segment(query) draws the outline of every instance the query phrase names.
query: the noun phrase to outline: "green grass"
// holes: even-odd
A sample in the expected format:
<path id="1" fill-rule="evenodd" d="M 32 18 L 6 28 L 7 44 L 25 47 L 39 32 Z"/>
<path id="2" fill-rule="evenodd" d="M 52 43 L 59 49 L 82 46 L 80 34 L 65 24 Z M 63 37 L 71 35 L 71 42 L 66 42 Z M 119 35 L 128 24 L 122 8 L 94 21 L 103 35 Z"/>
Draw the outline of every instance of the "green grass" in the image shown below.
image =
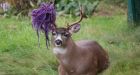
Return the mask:
<path id="1" fill-rule="evenodd" d="M 41 46 L 42 47 L 38 48 L 38 45 L 36 33 L 32 28 L 30 21 L 31 22 L 29 18 L 24 18 L 19 20 L 13 17 L 14 18 L 0 18 L 0 75 L 57 75 L 57 68 L 58 64 L 56 59 L 52 52 L 51 48 L 48 50 L 45 45 L 45 38 L 42 32 L 41 37 Z M 140 59 L 139 61 L 140 55 L 140 27 L 134 28 L 129 28 L 127 24 L 127 20 L 125 15 L 118 15 L 114 16 L 107 17 L 103 16 L 95 16 L 89 19 L 84 19 L 81 24 L 81 29 L 79 33 L 73 35 L 73 39 L 76 40 L 89 39 L 98 41 L 108 52 L 110 57 L 110 63 L 111 61 L 110 67 L 101 75 L 140 75 Z M 59 17 L 56 23 L 60 26 L 64 26 L 67 22 L 71 22 L 75 20 L 77 20 L 67 17 Z"/>

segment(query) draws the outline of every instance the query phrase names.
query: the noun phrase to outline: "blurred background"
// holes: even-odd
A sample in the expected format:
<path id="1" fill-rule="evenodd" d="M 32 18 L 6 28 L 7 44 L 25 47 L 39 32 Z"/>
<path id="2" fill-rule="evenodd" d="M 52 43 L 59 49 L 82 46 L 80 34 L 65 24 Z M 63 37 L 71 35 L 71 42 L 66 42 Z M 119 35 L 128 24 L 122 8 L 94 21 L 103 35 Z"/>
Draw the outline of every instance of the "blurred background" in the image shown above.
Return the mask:
<path id="1" fill-rule="evenodd" d="M 58 14 L 61 15 L 69 14 L 73 16 L 77 16 L 79 12 L 79 5 L 82 5 L 85 12 L 85 16 L 89 16 L 88 17 L 94 14 L 95 11 L 97 7 L 100 3 L 103 0 L 55 0 L 55 3 Z M 40 3 L 44 2 L 48 2 L 50 0 L 0 0 L 0 14 L 7 14 L 7 16 L 13 15 L 17 16 L 18 15 L 25 15 L 27 16 L 32 9 L 37 8 L 40 4 Z M 109 4 L 115 5 L 121 8 L 122 8 L 126 9 L 127 5 L 127 0 L 104 0 L 104 3 Z"/>
<path id="2" fill-rule="evenodd" d="M 133 1 L 138 1 L 134 3 L 137 4 L 138 9 L 140 5 L 139 0 L 55 0 L 55 4 L 57 11 L 57 18 L 56 22 L 59 27 L 66 26 L 67 23 L 70 23 L 78 19 L 79 19 L 79 4 L 83 5 L 85 19 L 81 22 L 81 29 L 79 33 L 75 34 L 72 36 L 75 41 L 78 40 L 86 39 L 95 40 L 100 43 L 105 50 L 109 53 L 110 61 L 111 63 L 109 68 L 104 72 L 100 75 L 140 75 L 140 59 L 139 61 L 140 55 L 140 30 L 139 23 L 135 23 L 136 20 L 136 22 L 140 22 L 138 18 L 139 13 L 135 12 L 133 12 L 135 7 L 133 5 Z M 0 75 L 58 75 L 57 72 L 58 63 L 55 56 L 54 55 L 51 47 L 48 49 L 46 48 L 45 39 L 44 33 L 41 33 L 40 40 L 40 49 L 38 46 L 37 36 L 36 33 L 32 27 L 31 20 L 31 11 L 34 9 L 39 7 L 40 3 L 44 2 L 48 2 L 48 0 L 0 0 Z"/>

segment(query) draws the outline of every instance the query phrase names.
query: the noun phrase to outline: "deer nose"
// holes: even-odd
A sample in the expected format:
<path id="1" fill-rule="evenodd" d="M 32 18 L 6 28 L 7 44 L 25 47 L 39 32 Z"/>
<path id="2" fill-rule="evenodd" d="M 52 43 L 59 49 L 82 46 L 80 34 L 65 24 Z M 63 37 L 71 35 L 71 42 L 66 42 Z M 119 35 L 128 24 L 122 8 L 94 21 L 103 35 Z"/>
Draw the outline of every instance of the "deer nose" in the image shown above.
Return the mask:
<path id="1" fill-rule="evenodd" d="M 61 40 L 57 40 L 55 41 L 56 45 L 62 45 L 62 41 Z"/>

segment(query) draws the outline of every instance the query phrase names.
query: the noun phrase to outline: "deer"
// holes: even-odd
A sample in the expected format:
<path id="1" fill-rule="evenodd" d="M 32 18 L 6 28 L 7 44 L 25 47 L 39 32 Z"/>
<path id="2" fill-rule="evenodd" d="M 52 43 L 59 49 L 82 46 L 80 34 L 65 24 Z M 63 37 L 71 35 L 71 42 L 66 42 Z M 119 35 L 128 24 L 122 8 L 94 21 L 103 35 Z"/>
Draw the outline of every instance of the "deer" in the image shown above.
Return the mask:
<path id="1" fill-rule="evenodd" d="M 76 42 L 72 39 L 72 35 L 73 33 L 77 33 L 80 29 L 80 22 L 82 21 L 83 17 L 83 12 L 81 8 L 80 10 L 80 20 L 77 21 L 71 24 L 66 27 L 53 27 L 51 39 L 52 46 L 54 55 L 55 55 L 58 60 L 59 63 L 58 70 L 59 75 L 97 75 L 107 69 L 109 65 L 109 57 L 107 52 L 95 41 L 90 40 L 86 40 L 76 41 Z"/>

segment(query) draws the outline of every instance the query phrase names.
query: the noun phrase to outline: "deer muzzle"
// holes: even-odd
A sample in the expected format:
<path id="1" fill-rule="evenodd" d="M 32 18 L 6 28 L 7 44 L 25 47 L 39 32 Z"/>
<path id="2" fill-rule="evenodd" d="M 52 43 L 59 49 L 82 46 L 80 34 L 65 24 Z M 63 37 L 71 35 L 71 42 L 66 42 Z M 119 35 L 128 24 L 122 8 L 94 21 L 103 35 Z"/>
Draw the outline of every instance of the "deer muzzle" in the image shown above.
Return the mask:
<path id="1" fill-rule="evenodd" d="M 55 45 L 57 46 L 61 46 L 62 45 L 62 41 L 58 39 L 59 40 L 55 40 Z"/>

